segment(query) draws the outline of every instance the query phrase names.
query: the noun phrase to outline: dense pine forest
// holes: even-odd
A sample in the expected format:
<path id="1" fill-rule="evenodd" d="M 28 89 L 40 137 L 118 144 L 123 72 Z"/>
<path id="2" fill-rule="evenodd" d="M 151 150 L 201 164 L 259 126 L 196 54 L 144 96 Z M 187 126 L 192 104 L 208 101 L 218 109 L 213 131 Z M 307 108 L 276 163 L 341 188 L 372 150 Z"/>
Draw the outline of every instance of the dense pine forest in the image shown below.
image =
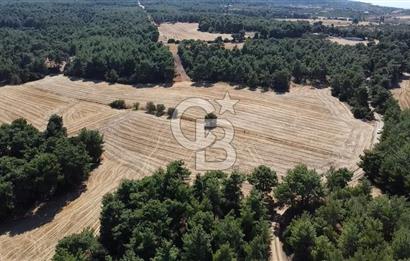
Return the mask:
<path id="1" fill-rule="evenodd" d="M 409 49 L 399 41 L 387 41 L 379 44 L 351 46 L 343 46 L 315 37 L 307 37 L 302 39 L 270 40 L 256 39 L 247 41 L 242 49 L 226 50 L 221 42 L 210 45 L 199 41 L 183 41 L 179 47 L 179 53 L 187 72 L 194 81 L 226 81 L 253 87 L 260 86 L 273 89 L 280 92 L 288 91 L 291 79 L 298 83 L 308 82 L 315 85 L 331 85 L 332 94 L 341 100 L 350 104 L 355 117 L 372 120 L 373 116 L 368 101 L 379 112 L 384 113 L 386 103 L 390 97 L 388 89 L 398 84 L 401 74 L 408 69 L 407 60 L 410 54 Z"/>
<path id="2" fill-rule="evenodd" d="M 207 260 L 266 260 L 269 256 L 269 250 L 271 237 L 267 206 L 264 204 L 262 192 L 254 190 L 245 198 L 242 193 L 241 188 L 244 178 L 240 173 L 234 172 L 229 175 L 218 171 L 208 173 L 202 176 L 197 176 L 192 186 L 187 184 L 187 179 L 191 174 L 180 160 L 169 164 L 165 169 L 161 169 L 140 181 L 125 181 L 115 193 L 107 195 L 103 201 L 103 207 L 100 219 L 101 223 L 101 230 L 100 237 L 96 238 L 88 231 L 65 238 L 58 244 L 54 260 L 102 260 L 106 258 L 118 260 Z"/>
<path id="3" fill-rule="evenodd" d="M 69 3 L 2 3 L 0 10 L 0 84 L 18 84 L 39 79 L 49 74 L 58 73 L 64 69 L 67 75 L 115 82 L 132 83 L 163 82 L 171 81 L 174 73 L 172 56 L 166 48 L 156 42 L 158 38 L 158 32 L 155 26 L 151 24 L 144 12 L 134 4 L 112 4 L 79 2 L 75 4 Z"/>
<path id="4" fill-rule="evenodd" d="M 101 206 L 99 232 L 88 228 L 79 233 L 67 236 L 58 242 L 53 261 L 80 260 L 121 260 L 188 261 L 270 260 L 273 235 L 281 239 L 285 251 L 292 260 L 348 260 L 352 261 L 395 260 L 410 260 L 410 110 L 401 110 L 389 91 L 398 86 L 405 72 L 410 72 L 410 30 L 408 25 L 378 24 L 366 26 L 357 25 L 371 16 L 379 17 L 398 10 L 339 0 L 312 0 L 307 6 L 304 0 L 271 0 L 267 1 L 235 0 L 229 2 L 192 0 L 142 0 L 143 9 L 135 1 L 83 0 L 75 2 L 69 0 L 12 2 L 0 0 L 0 85 L 16 85 L 40 79 L 48 75 L 63 74 L 74 79 L 87 79 L 127 84 L 172 82 L 174 75 L 174 58 L 166 46 L 159 42 L 158 24 L 166 22 L 196 22 L 202 32 L 233 34 L 232 40 L 217 38 L 213 41 L 184 40 L 176 43 L 183 67 L 194 83 L 212 83 L 223 81 L 242 87 L 257 88 L 282 94 L 288 92 L 292 82 L 317 88 L 331 88 L 331 94 L 347 104 L 356 118 L 371 122 L 380 115 L 384 123 L 379 143 L 362 154 L 358 164 L 365 177 L 353 181 L 354 172 L 345 168 L 330 168 L 322 173 L 302 164 L 296 165 L 280 178 L 272 168 L 262 165 L 248 171 L 211 171 L 199 174 L 192 172 L 178 159 L 139 180 L 123 180 L 118 188 L 104 197 Z M 60 116 L 52 115 L 44 130 L 38 130 L 22 118 L 0 126 L 0 223 L 27 215 L 33 208 L 62 195 L 81 190 L 93 169 L 99 167 L 103 150 L 103 135 L 98 131 L 83 129 L 75 136 L 69 136 Z M 349 17 L 353 23 L 343 27 L 305 22 L 280 21 L 280 18 L 315 18 L 319 17 Z M 112 97 L 111 107 L 124 110 L 115 112 L 141 117 L 138 102 L 133 105 L 133 111 L 127 107 L 123 98 Z M 328 40 L 328 36 L 355 37 L 368 41 L 352 46 L 337 44 Z M 164 114 L 165 105 L 146 102 L 144 118 Z M 239 48 L 224 48 L 227 41 L 244 44 Z M 245 39 L 245 32 L 254 32 L 254 37 Z M 380 195 L 374 195 L 375 188 L 381 189 Z M 170 119 L 174 108 L 168 107 Z"/>
<path id="5" fill-rule="evenodd" d="M 103 149 L 103 139 L 99 132 L 83 129 L 78 136 L 68 138 L 61 116 L 53 115 L 49 120 L 46 130 L 41 132 L 35 128 L 24 119 L 18 119 L 9 124 L 0 125 L 0 219 L 4 220 L 19 215 L 24 215 L 33 204 L 47 200 L 56 195 L 77 189 L 88 177 L 91 170 L 98 166 Z"/>
<path id="6" fill-rule="evenodd" d="M 96 238 L 91 230 L 85 230 L 81 233 L 69 236 L 60 241 L 57 247 L 54 260 L 131 260 L 268 260 L 270 255 L 269 245 L 271 238 L 269 221 L 275 220 L 276 215 L 271 206 L 289 206 L 288 210 L 278 221 L 285 250 L 297 260 L 404 260 L 410 257 L 408 249 L 410 242 L 410 205 L 406 198 L 393 195 L 386 195 L 372 198 L 370 182 L 364 180 L 354 187 L 347 186 L 354 174 L 346 169 L 331 169 L 322 175 L 302 164 L 288 171 L 287 175 L 279 184 L 275 172 L 265 166 L 258 167 L 251 173 L 242 174 L 234 171 L 229 175 L 222 172 L 209 172 L 202 176 L 197 176 L 192 186 L 188 185 L 186 179 L 191 173 L 184 167 L 182 162 L 176 161 L 167 166 L 166 170 L 160 169 L 151 176 L 139 181 L 125 181 L 116 192 L 105 197 L 101 217 L 101 236 Z M 241 188 L 246 176 L 253 188 L 249 196 L 244 197 Z M 271 191 L 275 197 L 272 204 Z M 404 164 L 400 159 L 395 164 Z M 393 194 L 399 192 L 392 189 Z"/>

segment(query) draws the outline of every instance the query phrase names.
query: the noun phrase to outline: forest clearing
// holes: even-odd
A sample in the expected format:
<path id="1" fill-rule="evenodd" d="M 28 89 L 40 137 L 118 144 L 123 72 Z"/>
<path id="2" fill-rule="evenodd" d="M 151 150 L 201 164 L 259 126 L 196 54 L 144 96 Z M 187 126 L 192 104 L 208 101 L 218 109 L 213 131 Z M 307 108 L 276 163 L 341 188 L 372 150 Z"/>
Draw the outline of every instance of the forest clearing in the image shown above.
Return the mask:
<path id="1" fill-rule="evenodd" d="M 182 23 L 179 22 L 175 23 L 163 23 L 158 26 L 158 30 L 160 34 L 159 41 L 166 42 L 170 39 L 178 40 L 191 39 L 195 40 L 212 41 L 219 36 L 223 39 L 227 38 L 228 39 L 232 39 L 231 34 L 210 33 L 198 31 L 198 23 Z"/>
<path id="2" fill-rule="evenodd" d="M 13 224 L 7 224 L 1 227 L 0 248 L 3 256 L 8 260 L 44 260 L 52 257 L 55 245 L 63 236 L 78 232 L 87 227 L 98 229 L 99 225 L 98 219 L 102 195 L 115 189 L 122 179 L 139 179 L 176 158 L 184 160 L 193 173 L 194 153 L 184 148 L 177 143 L 171 134 L 169 121 L 165 116 L 157 117 L 147 114 L 143 111 L 113 110 L 106 105 L 115 99 L 124 99 L 128 105 L 138 101 L 143 106 L 147 101 L 172 106 L 187 98 L 198 97 L 209 99 L 221 99 L 228 90 L 233 99 L 239 100 L 236 110 L 236 115 L 226 114 L 222 116 L 232 122 L 235 128 L 235 137 L 233 143 L 238 155 L 235 166 L 245 171 L 249 170 L 260 164 L 265 164 L 275 169 L 280 177 L 296 164 L 303 163 L 320 171 L 326 171 L 330 166 L 347 167 L 356 171 L 359 154 L 373 145 L 376 129 L 375 125 L 354 119 L 346 105 L 331 96 L 329 89 L 316 89 L 305 86 L 292 86 L 291 91 L 283 95 L 247 90 L 237 90 L 225 83 L 217 83 L 211 87 L 193 87 L 191 82 L 179 82 L 168 88 L 158 86 L 143 88 L 135 88 L 131 86 L 79 80 L 73 81 L 63 76 L 56 76 L 18 86 L 0 88 L 0 94 L 4 97 L 0 102 L 0 123 L 6 123 L 22 116 L 36 127 L 43 129 L 49 116 L 54 113 L 62 115 L 69 134 L 74 135 L 82 128 L 97 129 L 104 135 L 105 147 L 102 165 L 92 173 L 90 179 L 86 182 L 87 190 L 66 205 L 62 202 L 54 202 L 39 213 Z M 181 123 L 188 137 L 194 129 L 192 121 L 186 120 Z M 204 117 L 198 110 L 188 111 L 188 117 Z M 223 152 L 211 151 L 211 157 L 223 157 Z"/>
<path id="3" fill-rule="evenodd" d="M 353 46 L 358 44 L 362 44 L 366 45 L 370 42 L 366 40 L 356 40 L 348 39 L 340 37 L 328 37 L 327 39 L 332 42 L 337 43 L 342 45 L 346 45 Z"/>

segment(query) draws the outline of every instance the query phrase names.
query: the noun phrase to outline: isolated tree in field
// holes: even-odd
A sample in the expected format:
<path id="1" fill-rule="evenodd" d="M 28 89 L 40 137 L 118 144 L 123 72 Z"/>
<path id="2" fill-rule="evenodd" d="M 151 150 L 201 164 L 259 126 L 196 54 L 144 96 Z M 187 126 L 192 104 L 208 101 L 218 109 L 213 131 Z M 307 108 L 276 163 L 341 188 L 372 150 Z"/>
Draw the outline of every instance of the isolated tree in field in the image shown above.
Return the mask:
<path id="1" fill-rule="evenodd" d="M 48 122 L 47 127 L 45 133 L 46 138 L 53 137 L 67 136 L 67 131 L 65 127 L 63 127 L 63 120 L 61 116 L 55 114 L 51 116 Z"/>
<path id="2" fill-rule="evenodd" d="M 134 103 L 132 109 L 133 107 L 133 110 L 137 111 L 138 110 L 140 105 L 139 102 L 135 102 L 137 103 Z"/>
<path id="3" fill-rule="evenodd" d="M 309 259 L 310 253 L 315 243 L 316 237 L 316 230 L 310 216 L 305 214 L 300 218 L 293 220 L 284 233 L 286 238 L 286 242 L 293 250 L 295 254 L 295 260 L 303 260 L 304 258 Z"/>
<path id="4" fill-rule="evenodd" d="M 148 114 L 153 114 L 151 115 L 155 114 L 156 110 L 156 107 L 154 103 L 152 102 L 147 102 L 145 108 L 145 109 Z"/>
<path id="5" fill-rule="evenodd" d="M 165 109 L 166 109 L 164 105 L 162 104 L 157 104 L 156 109 L 156 116 L 160 117 L 161 116 L 165 113 Z"/>
<path id="6" fill-rule="evenodd" d="M 254 169 L 251 175 L 248 179 L 251 184 L 257 189 L 263 193 L 266 194 L 270 193 L 272 191 L 273 187 L 277 185 L 278 181 L 278 179 L 275 171 L 271 170 L 269 167 L 262 165 Z"/>
<path id="7" fill-rule="evenodd" d="M 409 258 L 410 258 L 410 247 L 409 249 L 410 243 L 410 229 L 406 228 L 403 228 L 398 230 L 395 234 L 393 239 L 392 244 L 393 253 L 395 260 L 405 260 Z"/>
<path id="8" fill-rule="evenodd" d="M 304 165 L 298 165 L 293 169 L 289 170 L 287 174 L 284 178 L 282 182 L 278 185 L 274 191 L 275 198 L 277 199 L 279 204 L 284 205 L 289 205 L 294 206 L 299 205 L 303 207 L 308 207 L 309 205 L 319 201 L 324 194 L 324 191 L 322 186 L 320 177 L 315 170 L 310 170 Z"/>
<path id="9" fill-rule="evenodd" d="M 167 111 L 168 118 L 177 118 L 178 114 L 177 109 L 173 107 L 169 107 Z"/>
<path id="10" fill-rule="evenodd" d="M 108 105 L 112 108 L 117 109 L 126 109 L 126 104 L 124 100 L 116 100 L 112 102 Z"/>

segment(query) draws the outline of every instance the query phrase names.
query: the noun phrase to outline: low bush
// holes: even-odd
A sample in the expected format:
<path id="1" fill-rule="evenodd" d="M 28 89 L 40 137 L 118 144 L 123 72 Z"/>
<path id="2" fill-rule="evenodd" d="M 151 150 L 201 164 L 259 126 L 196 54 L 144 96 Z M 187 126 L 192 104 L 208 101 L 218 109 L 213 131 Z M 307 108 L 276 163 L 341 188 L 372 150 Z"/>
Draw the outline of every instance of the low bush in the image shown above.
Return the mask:
<path id="1" fill-rule="evenodd" d="M 126 109 L 126 104 L 124 100 L 116 100 L 112 102 L 108 105 L 112 108 L 115 109 Z"/>
<path id="2" fill-rule="evenodd" d="M 156 107 L 154 103 L 152 102 L 147 102 L 145 108 L 146 112 L 149 114 L 150 114 L 154 115 L 156 111 Z"/>
<path id="3" fill-rule="evenodd" d="M 169 118 L 176 118 L 177 116 L 177 112 L 176 108 L 172 107 L 169 107 L 167 111 L 167 114 Z"/>
<path id="4" fill-rule="evenodd" d="M 165 106 L 162 104 L 158 104 L 156 107 L 156 116 L 160 117 L 161 116 L 165 113 Z"/>

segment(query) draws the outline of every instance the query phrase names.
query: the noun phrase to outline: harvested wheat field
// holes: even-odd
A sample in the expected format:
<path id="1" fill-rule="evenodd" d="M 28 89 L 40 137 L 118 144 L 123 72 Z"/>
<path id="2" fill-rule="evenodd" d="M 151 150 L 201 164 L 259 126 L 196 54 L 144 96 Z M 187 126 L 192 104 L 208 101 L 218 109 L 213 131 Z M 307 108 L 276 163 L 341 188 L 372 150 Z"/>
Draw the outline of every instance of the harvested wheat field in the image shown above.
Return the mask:
<path id="1" fill-rule="evenodd" d="M 158 26 L 158 29 L 160 34 L 159 41 L 166 42 L 170 39 L 179 40 L 190 39 L 197 40 L 212 41 L 220 35 L 224 40 L 225 38 L 232 39 L 231 34 L 227 34 L 211 33 L 198 31 L 198 23 L 177 23 L 163 23 Z"/>
<path id="2" fill-rule="evenodd" d="M 366 45 L 370 42 L 366 40 L 356 40 L 348 39 L 340 37 L 328 37 L 327 39 L 332 42 L 335 43 L 342 45 L 346 45 L 353 46 L 358 44 L 362 44 Z"/>
<path id="3" fill-rule="evenodd" d="M 402 109 L 406 109 L 410 108 L 410 81 L 409 77 L 410 75 L 406 74 L 406 78 L 400 83 L 400 88 L 393 89 L 392 91 L 394 98 L 398 100 L 399 104 Z"/>
<path id="4" fill-rule="evenodd" d="M 238 100 L 235 116 L 229 112 L 217 117 L 226 119 L 233 123 L 235 131 L 233 145 L 237 152 L 237 160 L 234 166 L 246 171 L 258 165 L 263 164 L 273 167 L 282 177 L 288 169 L 299 163 L 304 163 L 323 172 L 331 166 L 340 167 L 345 166 L 356 170 L 358 158 L 364 149 L 371 147 L 377 132 L 376 124 L 355 120 L 346 106 L 330 95 L 330 89 L 314 89 L 309 87 L 293 86 L 289 94 L 279 95 L 271 92 L 263 93 L 244 89 L 240 91 L 225 83 L 218 83 L 211 87 L 193 87 L 191 82 L 181 81 L 168 88 L 162 87 L 138 88 L 118 84 L 112 85 L 79 80 L 73 81 L 63 76 L 56 76 L 18 86 L 7 86 L 0 89 L 0 123 L 9 122 L 19 117 L 24 117 L 36 127 L 44 129 L 48 117 L 55 112 L 62 115 L 69 133 L 74 134 L 84 127 L 98 129 L 104 134 L 105 148 L 102 165 L 92 173 L 86 185 L 86 190 L 66 203 L 67 198 L 56 200 L 37 210 L 37 214 L 0 227 L 0 260 L 47 260 L 52 257 L 55 245 L 62 237 L 80 231 L 87 226 L 98 230 L 101 199 L 106 193 L 114 190 L 123 178 L 139 179 L 151 173 L 158 168 L 175 159 L 182 159 L 193 170 L 195 154 L 177 143 L 170 131 L 170 121 L 165 116 L 159 117 L 148 115 L 144 111 L 114 110 L 105 105 L 116 99 L 124 99 L 130 105 L 136 101 L 143 105 L 148 101 L 174 106 L 186 98 L 197 97 L 213 100 L 222 99 L 228 90 L 232 99 Z M 198 110 L 187 111 L 182 124 L 184 133 L 188 136 L 193 135 L 194 128 L 193 118 L 202 118 L 204 113 Z M 225 154 L 221 151 L 211 151 L 210 158 L 223 158 Z M 280 242 L 276 240 L 272 243 L 272 247 L 279 247 Z M 273 259 L 281 254 L 274 250 Z"/>
<path id="5" fill-rule="evenodd" d="M 311 24 L 317 23 L 318 22 L 322 22 L 323 25 L 328 26 L 332 26 L 332 25 L 336 27 L 345 27 L 353 25 L 352 21 L 345 20 L 329 19 L 328 19 L 324 17 L 320 17 L 317 19 L 307 19 L 297 18 L 293 18 L 279 19 L 281 18 L 275 19 L 281 21 L 300 22 L 308 22 Z M 361 26 L 366 26 L 371 25 L 371 23 L 364 21 L 360 21 L 359 24 Z"/>

